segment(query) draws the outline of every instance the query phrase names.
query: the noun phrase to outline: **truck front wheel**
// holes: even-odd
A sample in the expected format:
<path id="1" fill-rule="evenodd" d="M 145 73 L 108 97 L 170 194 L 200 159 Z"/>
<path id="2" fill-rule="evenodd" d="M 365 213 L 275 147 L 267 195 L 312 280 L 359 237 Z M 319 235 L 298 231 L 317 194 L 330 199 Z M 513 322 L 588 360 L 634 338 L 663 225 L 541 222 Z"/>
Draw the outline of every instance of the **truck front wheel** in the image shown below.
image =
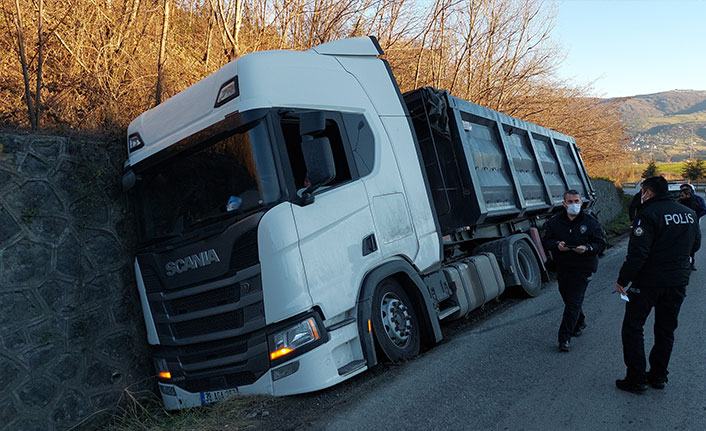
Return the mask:
<path id="1" fill-rule="evenodd" d="M 389 278 L 384 280 L 377 286 L 374 296 L 372 315 L 372 324 L 375 337 L 381 350 L 388 359 L 394 362 L 410 359 L 419 354 L 420 342 L 420 334 L 418 322 L 413 305 L 408 296 L 396 280 Z"/>

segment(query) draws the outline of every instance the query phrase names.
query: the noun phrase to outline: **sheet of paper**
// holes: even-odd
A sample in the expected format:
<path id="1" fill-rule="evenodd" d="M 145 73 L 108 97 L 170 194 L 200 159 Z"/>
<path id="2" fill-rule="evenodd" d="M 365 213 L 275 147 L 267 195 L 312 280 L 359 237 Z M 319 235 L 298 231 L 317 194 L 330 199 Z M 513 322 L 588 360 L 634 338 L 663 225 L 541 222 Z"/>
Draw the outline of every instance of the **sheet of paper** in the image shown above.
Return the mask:
<path id="1" fill-rule="evenodd" d="M 620 294 L 620 299 L 625 300 L 623 301 L 629 302 L 629 300 L 628 296 L 624 294 Z"/>

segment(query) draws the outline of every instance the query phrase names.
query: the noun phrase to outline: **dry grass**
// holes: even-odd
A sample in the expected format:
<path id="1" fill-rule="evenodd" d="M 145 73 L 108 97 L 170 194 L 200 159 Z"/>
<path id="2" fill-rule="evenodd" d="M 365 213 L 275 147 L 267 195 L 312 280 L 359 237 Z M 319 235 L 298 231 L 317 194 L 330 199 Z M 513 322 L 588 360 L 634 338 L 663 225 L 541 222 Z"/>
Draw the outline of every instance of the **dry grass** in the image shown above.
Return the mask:
<path id="1" fill-rule="evenodd" d="M 255 395 L 244 395 L 233 397 L 222 402 L 203 407 L 171 412 L 164 410 L 161 400 L 152 394 L 144 394 L 140 396 L 125 390 L 122 406 L 115 414 L 106 431 L 216 431 L 257 429 L 261 424 L 259 420 L 269 416 L 271 410 L 282 403 L 283 399 L 269 396 Z"/>

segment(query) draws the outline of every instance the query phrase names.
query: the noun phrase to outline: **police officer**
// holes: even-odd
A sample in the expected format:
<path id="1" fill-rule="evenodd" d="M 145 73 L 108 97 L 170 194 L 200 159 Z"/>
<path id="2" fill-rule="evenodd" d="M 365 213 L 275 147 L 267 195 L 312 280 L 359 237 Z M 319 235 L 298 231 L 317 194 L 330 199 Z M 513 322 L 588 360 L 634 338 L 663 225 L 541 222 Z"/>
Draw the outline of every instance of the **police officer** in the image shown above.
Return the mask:
<path id="1" fill-rule="evenodd" d="M 633 197 L 630 204 L 628 208 L 628 212 L 629 220 L 631 223 L 637 218 L 637 214 L 641 206 L 641 193 L 637 192 Z"/>
<path id="2" fill-rule="evenodd" d="M 706 214 L 706 203 L 703 198 L 696 193 L 695 188 L 692 184 L 685 183 L 680 186 L 680 193 L 684 193 L 694 198 L 698 206 L 696 210 L 697 216 L 700 218 Z"/>
<path id="3" fill-rule="evenodd" d="M 597 270 L 598 256 L 605 249 L 606 241 L 600 223 L 592 216 L 583 212 L 582 207 L 583 202 L 578 191 L 572 189 L 565 192 L 563 203 L 565 210 L 555 215 L 545 223 L 544 242 L 545 249 L 551 251 L 556 269 L 558 286 L 565 306 L 562 319 L 558 333 L 558 342 L 559 350 L 565 352 L 569 351 L 571 337 L 579 336 L 586 327 L 582 305 L 586 289 L 592 274 Z"/>
<path id="4" fill-rule="evenodd" d="M 678 202 L 683 205 L 693 210 L 697 216 L 697 223 L 704 214 L 704 208 L 694 194 L 689 184 L 681 185 Z M 691 266 L 690 267 L 691 270 L 696 270 L 695 263 L 695 254 L 700 247 L 700 240 L 692 249 L 690 257 Z"/>
<path id="5" fill-rule="evenodd" d="M 626 305 L 622 329 L 622 337 L 624 360 L 627 370 L 626 377 L 616 381 L 616 386 L 622 390 L 637 393 L 645 392 L 648 385 L 661 390 L 667 381 L 668 367 L 679 313 L 691 272 L 689 261 L 690 253 L 700 235 L 696 213 L 668 197 L 668 183 L 662 176 L 645 179 L 641 187 L 643 206 L 633 226 L 626 258 L 620 270 L 616 286 L 618 293 L 625 294 L 627 284 L 632 283 L 627 293 L 629 300 Z M 654 345 L 649 355 L 650 371 L 646 373 L 646 363 L 643 336 L 643 326 L 653 306 L 655 310 L 654 329 Z"/>

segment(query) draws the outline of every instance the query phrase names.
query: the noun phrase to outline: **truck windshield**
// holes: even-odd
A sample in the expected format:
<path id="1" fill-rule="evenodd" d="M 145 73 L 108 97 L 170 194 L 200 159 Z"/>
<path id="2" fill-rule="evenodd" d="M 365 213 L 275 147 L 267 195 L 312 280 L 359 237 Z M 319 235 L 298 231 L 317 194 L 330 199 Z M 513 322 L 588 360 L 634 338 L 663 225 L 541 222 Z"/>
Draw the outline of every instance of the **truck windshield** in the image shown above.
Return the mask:
<path id="1" fill-rule="evenodd" d="M 280 191 L 268 133 L 265 120 L 261 120 L 208 144 L 197 146 L 140 173 L 142 179 L 137 183 L 138 207 L 142 242 L 152 242 L 177 236 L 186 231 L 227 219 L 245 215 L 279 200 Z"/>

